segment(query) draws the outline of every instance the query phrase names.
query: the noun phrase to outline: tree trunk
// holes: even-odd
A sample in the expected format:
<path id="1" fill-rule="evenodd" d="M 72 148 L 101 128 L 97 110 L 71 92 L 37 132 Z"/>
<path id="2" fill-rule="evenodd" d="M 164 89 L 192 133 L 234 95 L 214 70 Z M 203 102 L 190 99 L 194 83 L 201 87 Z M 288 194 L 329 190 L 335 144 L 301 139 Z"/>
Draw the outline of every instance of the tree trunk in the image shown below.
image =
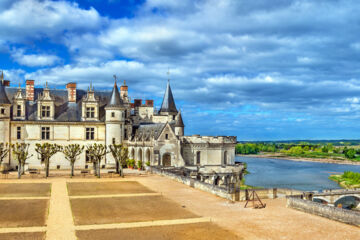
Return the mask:
<path id="1" fill-rule="evenodd" d="M 46 179 L 49 175 L 49 161 L 48 159 L 45 165 L 46 170 L 46 174 L 45 172 Z"/>
<path id="2" fill-rule="evenodd" d="M 22 175 L 26 174 L 25 173 L 25 163 L 23 163 L 22 166 Z"/>
<path id="3" fill-rule="evenodd" d="M 119 169 L 120 169 L 119 165 L 120 165 L 118 161 L 116 161 L 116 173 L 120 173 Z"/>
<path id="4" fill-rule="evenodd" d="M 100 178 L 100 160 L 98 163 L 98 167 L 97 165 L 98 169 L 97 168 L 98 172 L 97 177 Z"/>
<path id="5" fill-rule="evenodd" d="M 22 178 L 21 177 L 21 164 L 19 164 L 18 167 L 18 179 Z"/>
<path id="6" fill-rule="evenodd" d="M 120 162 L 119 164 L 120 168 L 119 173 L 121 177 L 124 177 L 122 164 Z"/>
<path id="7" fill-rule="evenodd" d="M 94 175 L 97 176 L 97 163 L 94 161 L 93 163 Z"/>
<path id="8" fill-rule="evenodd" d="M 71 177 L 75 176 L 74 175 L 74 164 L 72 161 L 71 166 Z"/>

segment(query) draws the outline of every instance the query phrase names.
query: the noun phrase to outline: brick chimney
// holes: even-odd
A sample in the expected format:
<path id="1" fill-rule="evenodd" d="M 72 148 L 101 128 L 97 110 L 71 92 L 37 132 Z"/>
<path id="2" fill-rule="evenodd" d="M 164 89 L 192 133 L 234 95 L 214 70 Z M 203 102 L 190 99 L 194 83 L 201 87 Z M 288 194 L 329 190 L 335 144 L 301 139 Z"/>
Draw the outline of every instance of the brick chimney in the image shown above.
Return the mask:
<path id="1" fill-rule="evenodd" d="M 29 101 L 34 101 L 34 80 L 26 80 L 26 99 Z"/>
<path id="2" fill-rule="evenodd" d="M 154 105 L 154 100 L 146 100 L 145 103 L 146 101 L 146 106 L 151 107 L 155 106 Z"/>
<path id="3" fill-rule="evenodd" d="M 66 86 L 66 87 L 68 90 L 68 101 L 71 102 L 76 102 L 76 83 L 68 83 Z"/>
<path id="4" fill-rule="evenodd" d="M 134 107 L 140 107 L 142 104 L 142 99 L 135 99 L 134 102 Z"/>

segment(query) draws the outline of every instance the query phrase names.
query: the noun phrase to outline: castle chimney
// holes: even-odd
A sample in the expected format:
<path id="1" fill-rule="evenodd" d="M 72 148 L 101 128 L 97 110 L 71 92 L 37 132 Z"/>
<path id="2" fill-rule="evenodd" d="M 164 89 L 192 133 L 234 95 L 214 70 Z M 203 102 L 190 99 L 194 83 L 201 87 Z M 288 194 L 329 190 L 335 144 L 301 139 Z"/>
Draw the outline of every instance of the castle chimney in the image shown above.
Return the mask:
<path id="1" fill-rule="evenodd" d="M 68 83 L 66 86 L 66 87 L 68 90 L 68 101 L 71 102 L 76 102 L 76 83 Z"/>
<path id="2" fill-rule="evenodd" d="M 125 101 L 128 101 L 128 85 L 127 87 L 126 82 L 124 79 L 124 82 L 122 86 L 120 88 L 120 94 L 121 98 Z"/>
<path id="3" fill-rule="evenodd" d="M 154 105 L 154 100 L 146 100 L 145 103 L 146 101 L 146 106 L 151 107 L 155 106 Z"/>
<path id="4" fill-rule="evenodd" d="M 26 80 L 26 99 L 29 101 L 34 101 L 34 80 Z"/>

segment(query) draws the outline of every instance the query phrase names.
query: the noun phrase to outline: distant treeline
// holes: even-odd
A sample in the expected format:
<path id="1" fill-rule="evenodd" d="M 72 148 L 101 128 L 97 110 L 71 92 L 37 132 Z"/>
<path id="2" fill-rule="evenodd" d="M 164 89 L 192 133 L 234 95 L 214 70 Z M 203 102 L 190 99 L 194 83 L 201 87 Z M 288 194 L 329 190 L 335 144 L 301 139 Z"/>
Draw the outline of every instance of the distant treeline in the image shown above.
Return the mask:
<path id="1" fill-rule="evenodd" d="M 240 143 L 236 145 L 236 154 L 258 154 L 259 152 L 276 153 L 282 153 L 289 156 L 303 157 L 318 158 L 336 158 L 340 159 L 345 158 L 353 160 L 360 160 L 360 150 L 359 146 L 344 145 L 342 146 L 335 146 L 331 143 L 322 143 L 324 144 L 316 143 L 305 142 L 293 143 L 276 143 L 272 142 L 270 143 L 263 142 L 261 143 Z"/>

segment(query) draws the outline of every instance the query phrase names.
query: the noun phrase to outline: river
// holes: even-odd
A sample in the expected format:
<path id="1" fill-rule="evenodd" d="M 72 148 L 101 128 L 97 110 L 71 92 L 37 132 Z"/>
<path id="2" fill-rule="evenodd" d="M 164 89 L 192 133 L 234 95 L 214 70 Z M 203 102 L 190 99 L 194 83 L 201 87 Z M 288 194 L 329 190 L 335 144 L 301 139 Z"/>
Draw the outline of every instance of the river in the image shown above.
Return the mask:
<path id="1" fill-rule="evenodd" d="M 310 162 L 300 162 L 287 160 L 264 158 L 254 158 L 250 157 L 236 156 L 236 162 L 243 162 L 247 163 L 247 169 L 251 173 L 245 176 L 245 183 L 248 185 L 269 188 L 288 188 L 306 191 L 310 191 L 328 189 L 337 189 L 341 188 L 337 183 L 328 179 L 329 175 L 342 173 L 345 171 L 351 171 L 360 172 L 360 165 L 347 165 L 326 163 Z"/>

